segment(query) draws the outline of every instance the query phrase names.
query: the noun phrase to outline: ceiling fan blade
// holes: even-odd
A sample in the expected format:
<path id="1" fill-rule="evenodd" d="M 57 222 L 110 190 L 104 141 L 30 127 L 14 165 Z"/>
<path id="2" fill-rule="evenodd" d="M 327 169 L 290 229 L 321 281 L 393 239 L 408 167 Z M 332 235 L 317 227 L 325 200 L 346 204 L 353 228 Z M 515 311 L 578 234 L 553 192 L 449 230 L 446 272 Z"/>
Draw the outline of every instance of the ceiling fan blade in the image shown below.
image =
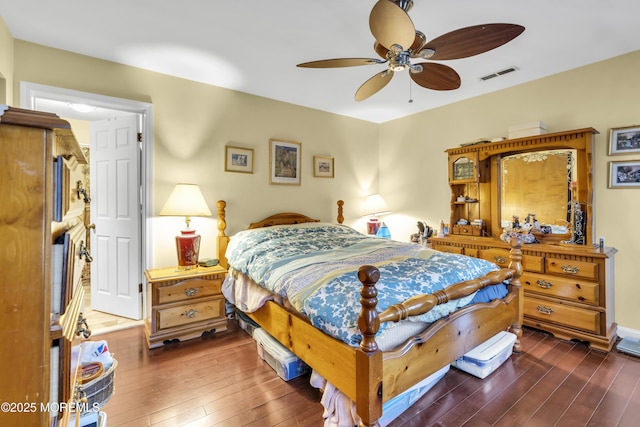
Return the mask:
<path id="1" fill-rule="evenodd" d="M 335 59 L 320 60 L 314 61 L 297 64 L 298 67 L 311 68 L 333 68 L 346 67 L 366 65 L 379 64 L 386 62 L 377 59 L 365 58 L 339 58 Z"/>
<path id="2" fill-rule="evenodd" d="M 387 59 L 387 54 L 389 53 L 389 49 L 388 49 L 383 46 L 377 41 L 375 42 L 374 43 L 374 49 L 377 54 L 381 57 L 385 59 Z"/>
<path id="3" fill-rule="evenodd" d="M 386 86 L 391 80 L 394 74 L 394 72 L 388 69 L 387 69 L 375 75 L 362 84 L 356 92 L 355 96 L 355 100 L 359 102 L 364 100 L 373 95 Z"/>
<path id="4" fill-rule="evenodd" d="M 417 84 L 423 87 L 434 90 L 453 90 L 459 88 L 461 84 L 460 75 L 452 68 L 442 64 L 427 62 L 427 63 L 414 64 L 422 66 L 422 71 L 416 73 L 410 72 L 411 79 Z"/>
<path id="5" fill-rule="evenodd" d="M 515 24 L 508 24 L 496 23 L 494 24 L 486 24 L 462 28 L 445 34 L 427 43 L 423 49 L 432 49 L 436 53 L 429 59 L 436 60 L 447 60 L 464 58 L 483 53 L 498 47 L 512 40 L 521 34 L 526 28 Z"/>
<path id="6" fill-rule="evenodd" d="M 406 12 L 396 4 L 388 0 L 379 0 L 373 8 L 370 14 L 369 23 L 371 32 L 377 41 L 386 48 L 390 50 L 392 45 L 396 44 L 401 46 L 403 51 L 407 49 L 414 43 L 415 33 L 415 28 L 412 21 Z"/>

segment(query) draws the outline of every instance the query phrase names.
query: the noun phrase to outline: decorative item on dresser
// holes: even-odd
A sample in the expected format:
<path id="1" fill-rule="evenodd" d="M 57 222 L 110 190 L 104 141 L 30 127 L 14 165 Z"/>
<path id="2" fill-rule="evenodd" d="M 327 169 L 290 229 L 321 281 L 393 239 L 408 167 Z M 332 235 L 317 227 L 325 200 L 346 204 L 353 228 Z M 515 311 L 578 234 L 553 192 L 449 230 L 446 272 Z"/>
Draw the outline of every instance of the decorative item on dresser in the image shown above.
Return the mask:
<path id="1" fill-rule="evenodd" d="M 149 315 L 145 323 L 145 332 L 148 344 L 151 349 L 171 342 L 195 338 L 212 333 L 226 330 L 225 301 L 221 293 L 222 282 L 227 270 L 219 265 L 210 267 L 199 267 L 188 270 L 184 270 L 173 267 L 150 269 L 145 272 L 148 289 L 147 299 L 148 303 L 147 310 Z"/>
<path id="2" fill-rule="evenodd" d="M 499 238 L 507 239 L 514 234 L 522 234 L 524 239 L 522 264 L 524 271 L 521 280 L 524 291 L 524 324 L 550 332 L 562 339 L 583 341 L 600 350 L 610 351 L 617 337 L 614 308 L 614 262 L 615 248 L 594 246 L 593 233 L 593 209 L 592 156 L 595 128 L 575 130 L 527 137 L 447 150 L 449 157 L 449 182 L 451 190 L 451 224 L 461 224 L 467 221 L 485 224 L 487 234 L 468 231 L 430 238 L 433 249 L 483 258 L 504 267 L 508 262 L 508 244 Z M 526 218 L 525 223 L 520 225 L 519 218 Z M 461 194 L 466 200 L 457 201 Z M 538 191 L 531 191 L 532 184 Z"/>
<path id="3" fill-rule="evenodd" d="M 178 267 L 185 269 L 195 268 L 198 264 L 198 260 L 201 236 L 195 233 L 195 229 L 189 228 L 192 216 L 212 216 L 211 212 L 198 186 L 194 184 L 190 184 L 178 183 L 175 187 L 159 214 L 162 216 L 185 216 L 186 229 L 181 230 L 181 234 L 176 236 L 176 245 L 178 261 Z"/>
<path id="4" fill-rule="evenodd" d="M 0 106 L 0 221 L 3 239 L 3 247 L 0 257 L 4 269 L 0 281 L 0 291 L 5 309 L 0 313 L 2 350 L 0 354 L 0 400 L 8 407 L 0 412 L 0 425 L 46 426 L 51 425 L 67 426 L 74 403 L 79 403 L 75 391 L 78 383 L 79 340 L 90 336 L 91 332 L 81 312 L 83 302 L 82 269 L 92 259 L 86 247 L 86 230 L 84 222 L 86 184 L 82 184 L 82 166 L 86 160 L 67 122 L 52 114 Z"/>

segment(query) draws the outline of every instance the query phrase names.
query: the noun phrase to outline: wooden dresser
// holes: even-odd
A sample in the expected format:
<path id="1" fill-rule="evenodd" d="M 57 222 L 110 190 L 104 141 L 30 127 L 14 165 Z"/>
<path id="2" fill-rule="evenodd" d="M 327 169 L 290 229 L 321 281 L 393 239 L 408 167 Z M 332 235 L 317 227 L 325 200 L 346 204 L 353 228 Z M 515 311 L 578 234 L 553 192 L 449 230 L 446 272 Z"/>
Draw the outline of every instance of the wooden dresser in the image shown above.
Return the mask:
<path id="1" fill-rule="evenodd" d="M 149 303 L 147 310 L 149 316 L 146 320 L 145 330 L 148 346 L 154 348 L 170 342 L 195 338 L 211 333 L 227 330 L 227 321 L 225 313 L 225 300 L 221 292 L 222 283 L 227 270 L 218 265 L 211 267 L 199 267 L 187 270 L 180 270 L 176 267 L 150 269 L 145 272 L 148 289 L 147 299 Z"/>
<path id="2" fill-rule="evenodd" d="M 6 405 L 0 413 L 0 425 L 29 426 L 67 425 L 75 393 L 79 340 L 90 335 L 86 322 L 82 317 L 83 291 L 80 274 L 89 256 L 86 250 L 86 230 L 83 220 L 85 201 L 80 188 L 84 188 L 81 166 L 86 160 L 67 122 L 52 114 L 0 106 L 0 223 L 3 239 L 1 256 L 3 272 L 0 276 L 0 290 L 3 308 L 0 315 L 2 350 L 0 354 L 0 400 Z"/>
<path id="3" fill-rule="evenodd" d="M 523 311 L 525 325 L 543 329 L 562 339 L 586 341 L 594 348 L 610 351 L 616 339 L 616 328 L 614 309 L 614 257 L 616 248 L 594 248 L 592 165 L 596 131 L 593 127 L 500 141 L 468 145 L 448 149 L 449 184 L 451 192 L 449 228 L 452 234 L 440 234 L 429 241 L 434 249 L 458 253 L 489 260 L 504 268 L 509 260 L 509 245 L 499 237 L 504 233 L 522 233 L 538 241 L 522 246 L 524 275 L 520 278 L 525 292 Z"/>
<path id="4" fill-rule="evenodd" d="M 594 348 L 610 352 L 615 342 L 617 327 L 614 316 L 614 255 L 618 251 L 614 248 L 606 247 L 602 250 L 582 245 L 557 245 L 529 244 L 522 247 L 524 272 L 520 280 L 525 292 L 524 307 L 524 324 L 550 332 L 560 339 L 585 341 Z M 432 248 L 440 251 L 459 253 L 488 260 L 502 267 L 507 267 L 509 262 L 509 244 L 493 238 L 449 235 L 445 237 L 435 237 L 430 240 Z"/>

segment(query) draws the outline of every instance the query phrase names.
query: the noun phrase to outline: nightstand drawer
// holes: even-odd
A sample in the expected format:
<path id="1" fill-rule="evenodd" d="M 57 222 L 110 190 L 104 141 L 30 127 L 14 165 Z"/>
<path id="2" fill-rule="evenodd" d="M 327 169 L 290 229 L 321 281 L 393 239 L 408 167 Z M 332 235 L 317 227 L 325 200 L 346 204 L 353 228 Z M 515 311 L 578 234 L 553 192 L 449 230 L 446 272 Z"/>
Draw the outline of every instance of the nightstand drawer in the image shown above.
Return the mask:
<path id="1" fill-rule="evenodd" d="M 520 279 L 522 285 L 525 291 L 538 293 L 553 297 L 566 299 L 597 306 L 599 303 L 599 284 L 596 282 L 591 282 L 584 280 L 575 279 L 549 275 L 542 275 L 531 273 L 524 273 Z"/>
<path id="2" fill-rule="evenodd" d="M 592 310 L 557 303 L 535 298 L 527 297 L 524 302 L 524 316 L 536 320 L 553 323 L 598 334 L 600 333 L 600 312 Z"/>
<path id="3" fill-rule="evenodd" d="M 224 317 L 225 309 L 224 298 L 218 297 L 191 304 L 183 304 L 156 310 L 156 322 L 159 330 L 211 320 Z"/>
<path id="4" fill-rule="evenodd" d="M 222 278 L 218 279 L 191 278 L 169 285 L 155 287 L 153 296 L 154 300 L 154 305 L 159 305 L 199 298 L 203 298 L 218 295 L 221 293 Z"/>
<path id="5" fill-rule="evenodd" d="M 546 272 L 549 273 L 560 274 L 584 278 L 594 280 L 598 280 L 598 264 L 593 262 L 578 261 L 553 258 L 546 258 Z"/>

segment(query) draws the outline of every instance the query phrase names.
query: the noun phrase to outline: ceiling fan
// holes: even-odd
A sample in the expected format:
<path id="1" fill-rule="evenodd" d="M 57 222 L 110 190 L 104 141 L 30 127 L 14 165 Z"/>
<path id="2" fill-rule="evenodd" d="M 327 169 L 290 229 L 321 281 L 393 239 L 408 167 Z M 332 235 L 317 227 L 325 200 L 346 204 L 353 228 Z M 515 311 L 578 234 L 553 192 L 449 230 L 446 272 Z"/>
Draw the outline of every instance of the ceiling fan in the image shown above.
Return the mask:
<path id="1" fill-rule="evenodd" d="M 388 84 L 396 71 L 409 70 L 411 79 L 420 86 L 434 90 L 453 90 L 459 88 L 461 83 L 460 77 L 454 69 L 442 64 L 431 62 L 411 62 L 412 59 L 448 60 L 465 58 L 489 51 L 511 41 L 522 33 L 525 28 L 515 24 L 493 23 L 461 28 L 440 36 L 428 42 L 424 34 L 416 30 L 408 14 L 413 5 L 413 0 L 379 0 L 372 9 L 369 19 L 370 30 L 375 39 L 374 50 L 383 59 L 361 58 L 340 58 L 314 61 L 302 63 L 296 66 L 307 68 L 332 68 L 382 64 L 388 64 L 388 68 L 373 76 L 359 87 L 355 94 L 355 101 L 363 101 L 376 93 Z"/>

